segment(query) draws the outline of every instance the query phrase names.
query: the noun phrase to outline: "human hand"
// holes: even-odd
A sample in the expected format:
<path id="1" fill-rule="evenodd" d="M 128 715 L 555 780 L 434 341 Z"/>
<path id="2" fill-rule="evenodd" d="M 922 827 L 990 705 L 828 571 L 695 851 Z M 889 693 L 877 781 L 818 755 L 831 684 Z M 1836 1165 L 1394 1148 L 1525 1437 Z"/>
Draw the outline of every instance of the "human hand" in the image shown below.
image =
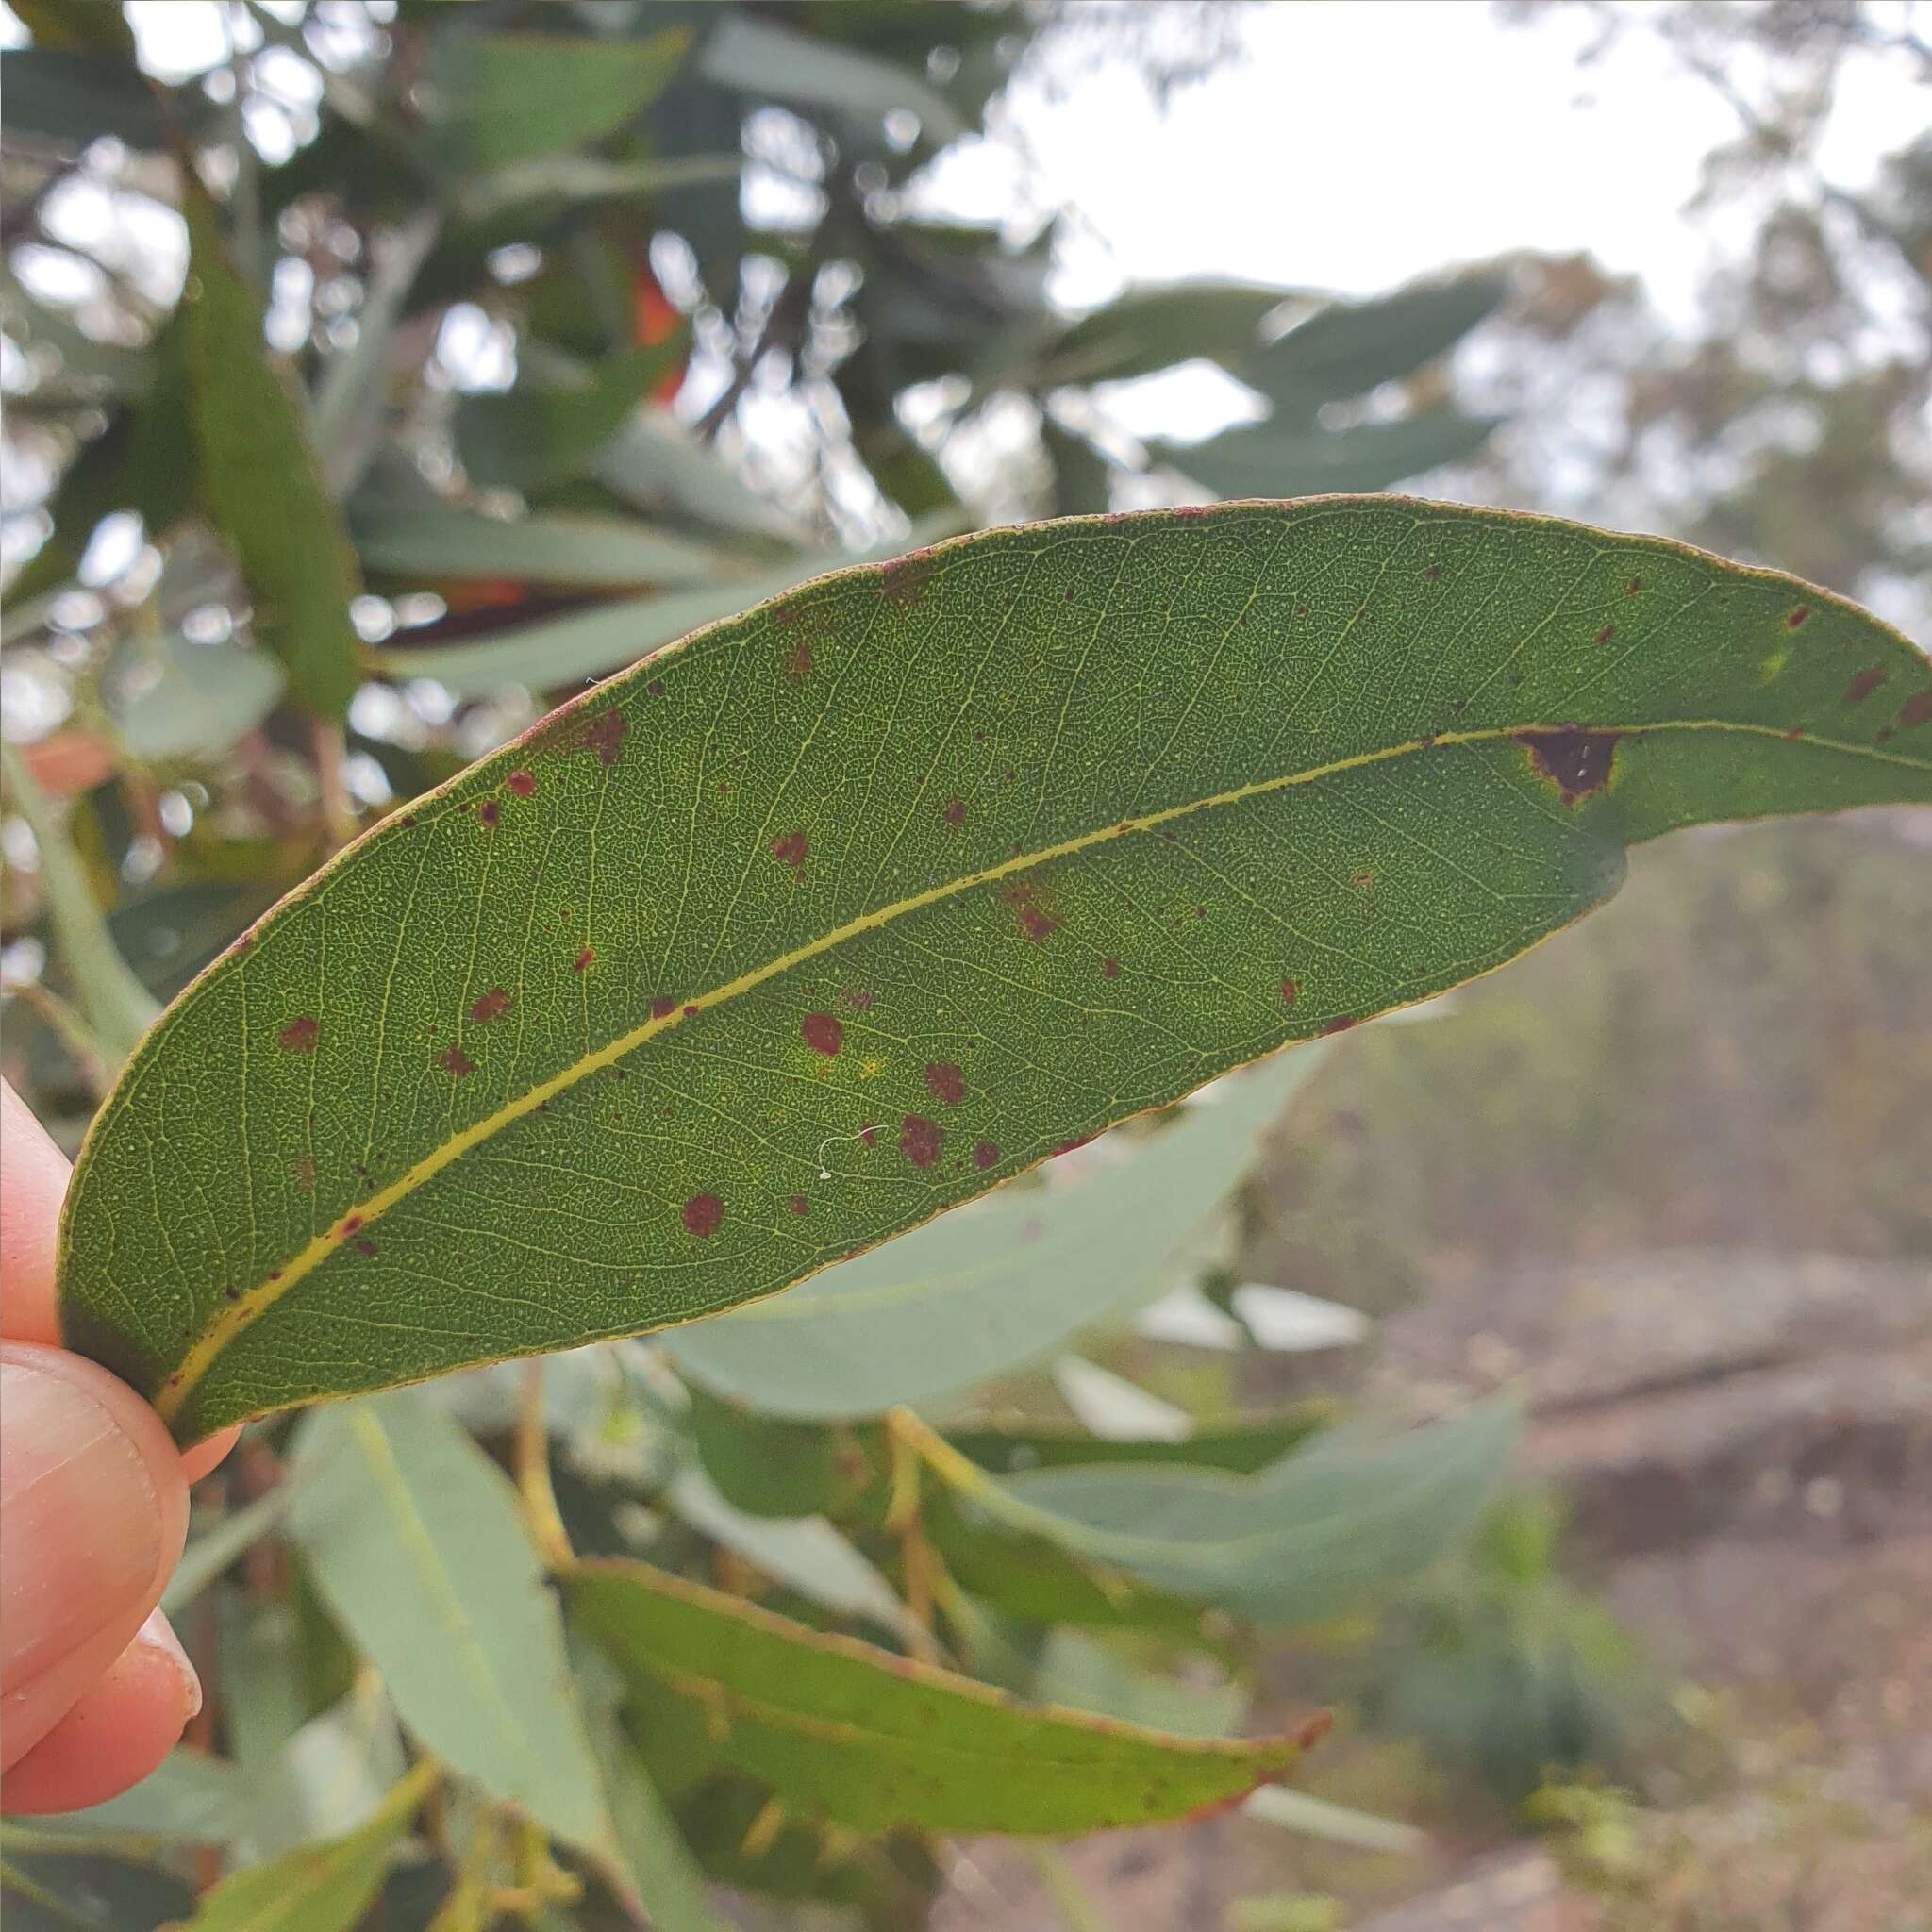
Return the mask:
<path id="1" fill-rule="evenodd" d="M 173 1745 L 202 1702 L 197 1676 L 157 1604 L 186 1539 L 189 1483 L 216 1465 L 235 1439 L 233 1431 L 182 1454 L 150 1406 L 103 1367 L 60 1348 L 54 1290 L 56 1226 L 70 1165 L 10 1087 L 0 1081 L 0 1808 L 16 1813 L 48 1813 L 100 1803 L 145 1776 Z"/>

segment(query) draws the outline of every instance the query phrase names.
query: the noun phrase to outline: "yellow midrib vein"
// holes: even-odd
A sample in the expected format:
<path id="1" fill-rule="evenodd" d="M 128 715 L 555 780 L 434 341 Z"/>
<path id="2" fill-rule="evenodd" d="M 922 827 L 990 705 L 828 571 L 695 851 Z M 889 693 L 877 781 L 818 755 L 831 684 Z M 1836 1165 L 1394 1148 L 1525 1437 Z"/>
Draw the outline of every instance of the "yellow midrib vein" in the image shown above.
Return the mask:
<path id="1" fill-rule="evenodd" d="M 1247 784 L 1108 824 L 949 880 L 862 915 L 707 992 L 691 994 L 688 1004 L 708 1009 L 746 992 L 865 932 L 878 929 L 911 912 L 1127 835 L 1142 833 L 1197 813 L 1243 802 L 1433 747 L 1503 741 L 1580 728 L 1573 724 L 1519 724 L 1437 734 Z M 661 1018 L 646 1020 L 511 1099 L 439 1145 L 352 1211 L 365 1227 L 475 1147 L 590 1075 L 629 1055 L 650 1039 L 682 1023 L 683 1006 Z M 270 1278 L 225 1301 L 153 1399 L 162 1419 L 173 1422 L 215 1358 L 244 1328 L 341 1248 L 344 1234 L 340 1222 L 313 1238 Z M 1594 735 L 1620 737 L 1673 731 L 1720 731 L 1785 741 L 1783 727 L 1708 719 L 1583 727 Z M 1922 770 L 1922 760 L 1874 747 L 1813 736 L 1805 741 L 1813 746 Z"/>

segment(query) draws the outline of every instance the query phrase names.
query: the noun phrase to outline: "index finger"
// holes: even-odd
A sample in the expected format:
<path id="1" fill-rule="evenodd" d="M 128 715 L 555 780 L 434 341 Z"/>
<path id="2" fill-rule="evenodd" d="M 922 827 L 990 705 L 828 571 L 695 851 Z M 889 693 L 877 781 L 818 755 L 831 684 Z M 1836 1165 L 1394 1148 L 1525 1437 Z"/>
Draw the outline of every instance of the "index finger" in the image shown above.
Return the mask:
<path id="1" fill-rule="evenodd" d="M 56 1295 L 56 1240 L 59 1209 L 69 1178 L 69 1162 L 10 1085 L 0 1080 L 0 1337 L 58 1346 L 60 1341 Z"/>

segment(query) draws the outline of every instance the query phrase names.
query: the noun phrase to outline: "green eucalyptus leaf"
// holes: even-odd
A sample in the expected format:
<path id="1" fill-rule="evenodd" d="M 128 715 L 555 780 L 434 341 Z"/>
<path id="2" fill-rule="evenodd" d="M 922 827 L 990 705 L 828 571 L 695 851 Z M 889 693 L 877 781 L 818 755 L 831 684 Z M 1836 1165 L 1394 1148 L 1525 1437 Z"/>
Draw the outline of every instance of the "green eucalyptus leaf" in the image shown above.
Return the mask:
<path id="1" fill-rule="evenodd" d="M 1295 1738 L 1195 1740 L 1045 1707 L 1024 1707 L 977 1682 L 850 1640 L 819 1634 L 723 1594 L 638 1564 L 610 1561 L 580 1565 L 564 1583 L 574 1621 L 609 1654 L 628 1681 L 635 1721 L 656 1752 L 745 1768 L 813 1814 L 868 1830 L 902 1824 L 936 1830 L 1057 1834 L 1177 1817 L 1290 1774 L 1303 1751 Z"/>
<path id="2" fill-rule="evenodd" d="M 209 1890 L 182 1932 L 345 1932 L 356 1924 L 382 1884 L 389 1864 L 416 1810 L 434 1782 L 434 1765 L 425 1762 L 401 1780 L 369 1822 L 342 1837 L 304 1845 L 234 1874 Z"/>
<path id="3" fill-rule="evenodd" d="M 234 549 L 254 598 L 256 635 L 283 662 L 296 695 L 318 716 L 333 721 L 343 715 L 357 680 L 349 605 L 361 589 L 354 558 L 308 436 L 303 404 L 287 377 L 266 357 L 258 300 L 228 257 L 214 207 L 197 181 L 190 180 L 182 203 L 190 238 L 189 278 L 183 293 L 187 350 L 202 487 L 211 523 Z"/>
<path id="4" fill-rule="evenodd" d="M 302 1426 L 294 1459 L 299 1487 L 291 1524 L 329 1608 L 380 1670 L 403 1721 L 433 1752 L 499 1798 L 518 1804 L 559 1837 L 580 1846 L 599 1844 L 607 1835 L 596 1770 L 574 1695 L 556 1606 L 546 1590 L 509 1482 L 455 1421 L 418 1398 L 399 1396 L 317 1410 Z"/>
<path id="5" fill-rule="evenodd" d="M 666 1335 L 662 1345 L 680 1370 L 713 1391 L 783 1417 L 830 1420 L 876 1414 L 898 1404 L 924 1403 L 1038 1358 L 1078 1328 L 1160 1290 L 1173 1251 L 1239 1179 L 1257 1133 L 1278 1114 L 1319 1060 L 1313 1050 L 1272 1064 L 1199 1098 L 1172 1127 L 1149 1138 L 1121 1136 L 1097 1152 L 1085 1176 L 1041 1191 L 1012 1191 L 966 1213 L 945 1217 L 885 1248 L 833 1267 L 790 1294 Z"/>
<path id="6" fill-rule="evenodd" d="M 429 137 L 433 152 L 454 175 L 502 167 L 598 139 L 625 125 L 660 95 L 681 63 L 690 37 L 679 27 L 641 38 L 609 39 L 535 33 L 440 32 L 431 37 L 432 63 L 427 84 Z"/>
<path id="7" fill-rule="evenodd" d="M 951 103 L 919 77 L 874 57 L 743 11 L 733 10 L 708 36 L 698 60 L 699 71 L 709 82 L 751 94 L 840 110 L 866 119 L 880 120 L 895 109 L 908 109 L 918 116 L 927 138 L 938 145 L 958 138 L 970 130 Z"/>
<path id="8" fill-rule="evenodd" d="M 1155 1589 L 1207 1602 L 1259 1623 L 1302 1626 L 1348 1610 L 1376 1590 L 1418 1573 L 1474 1524 L 1507 1463 L 1519 1430 L 1515 1405 L 1497 1400 L 1460 1416 L 1380 1441 L 1331 1434 L 1247 1477 L 1170 1464 L 1068 1466 L 993 1481 L 971 1466 L 945 1468 L 964 1501 L 998 1526 L 1055 1543 L 1072 1557 L 1115 1569 Z"/>
<path id="9" fill-rule="evenodd" d="M 503 578 L 595 588 L 717 585 L 719 580 L 744 574 L 745 561 L 711 546 L 647 523 L 612 516 L 542 514 L 508 520 L 430 501 L 391 502 L 374 496 L 350 500 L 351 531 L 365 571 L 432 579 Z"/>
<path id="10" fill-rule="evenodd" d="M 711 628 L 599 687 L 359 840 L 215 963 L 148 1035 L 91 1126 L 62 1212 L 60 1280 L 63 1334 L 149 1394 L 184 1441 L 244 1416 L 486 1360 L 691 1321 L 773 1293 L 974 1197 L 1125 1117 L 1171 1103 L 1225 1069 L 1424 998 L 1504 963 L 1609 897 L 1632 845 L 1684 824 L 1932 797 L 1932 674 L 1908 641 L 1831 593 L 1670 543 L 1509 513 L 1345 497 L 1053 524 L 970 536 L 883 567 L 851 568 Z"/>
<path id="11" fill-rule="evenodd" d="M 1013 1475 L 1040 1468 L 1118 1462 L 1171 1462 L 1252 1474 L 1333 1423 L 1334 1405 L 1317 1397 L 1292 1406 L 1277 1415 L 1246 1422 L 1196 1427 L 1181 1441 L 1106 1440 L 1077 1428 L 947 1429 L 947 1439 L 955 1448 L 993 1474 Z"/>
<path id="12" fill-rule="evenodd" d="M 279 701 L 288 681 L 282 666 L 269 653 L 234 642 L 197 644 L 172 631 L 159 637 L 128 666 L 110 707 L 118 738 L 131 757 L 144 762 L 213 758 L 260 724 Z"/>
<path id="13" fill-rule="evenodd" d="M 458 452 L 473 483 L 528 491 L 572 475 L 620 429 L 628 416 L 666 374 L 681 366 L 689 349 L 689 330 L 681 327 L 664 341 L 626 351 L 597 363 L 577 385 L 524 383 L 504 391 L 478 391 L 464 395 L 457 407 L 454 427 Z"/>
<path id="14" fill-rule="evenodd" d="M 1067 327 L 1042 357 L 1041 377 L 1046 383 L 1084 383 L 1137 377 L 1196 358 L 1210 358 L 1239 371 L 1257 350 L 1262 322 L 1293 294 L 1289 289 L 1201 280 L 1134 289 Z"/>
<path id="15" fill-rule="evenodd" d="M 1475 276 L 1441 285 L 1407 290 L 1370 302 L 1338 304 L 1323 309 L 1248 358 L 1236 373 L 1270 398 L 1278 413 L 1307 423 L 1324 403 L 1361 394 L 1384 382 L 1403 378 L 1448 350 L 1501 305 L 1508 286 L 1494 276 Z"/>
<path id="16" fill-rule="evenodd" d="M 1298 494 L 1374 490 L 1474 455 L 1495 426 L 1495 419 L 1439 410 L 1388 422 L 1368 423 L 1336 430 L 1298 426 L 1289 420 L 1274 420 L 1238 427 L 1193 445 L 1158 444 L 1158 455 L 1224 499 L 1245 498 L 1287 487 Z"/>

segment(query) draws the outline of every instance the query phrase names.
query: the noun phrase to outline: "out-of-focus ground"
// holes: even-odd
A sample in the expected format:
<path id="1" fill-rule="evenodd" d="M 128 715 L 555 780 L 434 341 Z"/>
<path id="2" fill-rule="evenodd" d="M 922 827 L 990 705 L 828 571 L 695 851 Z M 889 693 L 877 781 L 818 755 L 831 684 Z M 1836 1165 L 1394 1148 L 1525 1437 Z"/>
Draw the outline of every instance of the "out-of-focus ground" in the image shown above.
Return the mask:
<path id="1" fill-rule="evenodd" d="M 1523 1474 L 1557 1486 L 1571 1511 L 1563 1566 L 1637 1638 L 1642 1686 L 1671 1721 L 1641 1730 L 1614 1782 L 1565 1788 L 1571 1825 L 1538 1836 L 1466 1769 L 1344 1719 L 1309 1768 L 1312 1791 L 1424 1824 L 1431 1849 L 1412 1858 L 1336 1850 L 1225 1816 L 1175 1834 L 1103 1834 L 1067 1848 L 1068 1863 L 1111 1932 L 1234 1925 L 1237 1900 L 1325 1895 L 1334 1924 L 1365 1932 L 1921 1932 L 1932 1911 L 1932 816 L 1898 813 L 1749 828 L 1639 852 L 1627 889 L 1608 909 L 1476 988 L 1429 1024 L 1372 1028 L 1326 1071 L 1276 1145 L 1256 1199 L 1249 1272 L 1374 1308 L 1379 1341 L 1360 1360 L 1289 1357 L 1257 1399 L 1300 1386 L 1353 1386 L 1375 1408 L 1425 1409 L 1512 1383 L 1530 1405 Z M 1065 1924 L 1024 1855 L 974 1847 L 937 1924 L 1026 1932 Z M 1283 1711 L 1305 1710 L 1333 1669 L 1318 1645 L 1301 1645 L 1270 1664 Z"/>

